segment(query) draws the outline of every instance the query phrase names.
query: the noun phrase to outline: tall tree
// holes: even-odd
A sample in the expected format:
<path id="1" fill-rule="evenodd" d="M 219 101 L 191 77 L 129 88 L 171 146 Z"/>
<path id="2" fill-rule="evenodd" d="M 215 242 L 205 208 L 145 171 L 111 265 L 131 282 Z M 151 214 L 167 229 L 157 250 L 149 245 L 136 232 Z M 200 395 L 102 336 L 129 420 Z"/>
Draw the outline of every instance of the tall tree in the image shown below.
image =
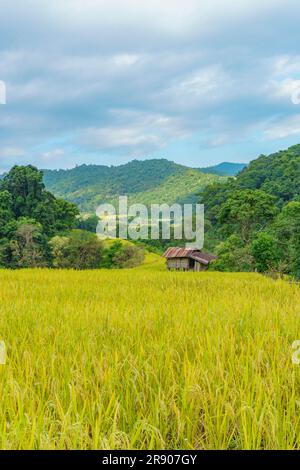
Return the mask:
<path id="1" fill-rule="evenodd" d="M 269 222 L 274 218 L 278 211 L 275 205 L 275 201 L 274 197 L 260 190 L 247 190 L 235 190 L 222 205 L 218 217 L 219 224 L 222 224 L 222 229 L 226 235 L 238 233 L 244 242 L 248 243 L 256 232 L 264 229 Z"/>
<path id="2" fill-rule="evenodd" d="M 30 219 L 23 218 L 18 221 L 17 228 L 14 237 L 11 242 L 12 258 L 13 263 L 15 266 L 24 268 L 31 267 L 40 267 L 46 265 L 45 253 L 46 245 L 46 241 L 43 235 L 41 225 Z"/>
<path id="3" fill-rule="evenodd" d="M 10 205 L 13 217 L 17 219 L 21 217 L 28 217 L 35 220 L 42 225 L 44 232 L 50 236 L 60 231 L 67 230 L 74 227 L 76 223 L 76 217 L 79 213 L 78 208 L 73 204 L 61 199 L 56 199 L 50 192 L 46 191 L 43 181 L 43 173 L 33 166 L 30 165 L 26 166 L 14 166 L 0 183 L 0 192 L 9 192 L 11 200 Z"/>
<path id="4" fill-rule="evenodd" d="M 10 194 L 12 198 L 12 209 L 16 218 L 21 217 L 31 217 L 37 203 L 43 199 L 43 194 L 44 188 L 42 172 L 38 171 L 34 166 L 29 165 L 27 166 L 14 166 L 1 182 L 0 186 L 1 190 L 7 190 Z"/>

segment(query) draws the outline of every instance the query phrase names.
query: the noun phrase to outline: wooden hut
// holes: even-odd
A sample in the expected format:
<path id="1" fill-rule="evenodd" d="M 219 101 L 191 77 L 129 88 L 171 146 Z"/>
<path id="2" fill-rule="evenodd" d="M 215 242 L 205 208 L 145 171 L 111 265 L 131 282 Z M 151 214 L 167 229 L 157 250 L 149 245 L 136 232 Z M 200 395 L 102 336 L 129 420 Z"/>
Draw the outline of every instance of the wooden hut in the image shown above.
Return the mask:
<path id="1" fill-rule="evenodd" d="M 206 271 L 211 261 L 217 259 L 217 257 L 210 254 L 204 253 L 200 250 L 185 248 L 172 247 L 167 249 L 163 256 L 167 259 L 167 266 L 168 270 L 198 271 Z"/>

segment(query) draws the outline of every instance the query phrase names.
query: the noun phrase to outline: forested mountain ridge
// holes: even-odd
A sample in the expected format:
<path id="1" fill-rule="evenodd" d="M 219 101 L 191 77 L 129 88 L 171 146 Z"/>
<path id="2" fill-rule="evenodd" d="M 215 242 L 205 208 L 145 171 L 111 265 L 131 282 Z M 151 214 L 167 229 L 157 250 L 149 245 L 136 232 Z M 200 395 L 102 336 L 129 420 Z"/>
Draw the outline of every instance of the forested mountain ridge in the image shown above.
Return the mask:
<path id="1" fill-rule="evenodd" d="M 300 145 L 296 145 L 268 156 L 263 155 L 250 163 L 248 167 L 243 170 L 238 176 L 236 182 L 240 188 L 260 189 L 275 196 L 278 202 L 284 203 L 293 200 L 300 200 Z"/>
<path id="2" fill-rule="evenodd" d="M 186 167 L 164 159 L 154 159 L 144 161 L 134 160 L 126 164 L 117 166 L 89 165 L 83 164 L 72 169 L 60 170 L 44 170 L 44 181 L 47 187 L 52 189 L 54 193 L 72 193 L 83 188 L 92 187 L 96 185 L 104 185 L 107 190 L 113 195 L 116 191 L 131 192 L 138 192 L 149 189 L 163 181 L 165 177 L 184 171 Z"/>
<path id="3" fill-rule="evenodd" d="M 144 259 L 144 250 L 131 244 L 124 245 L 118 241 L 113 242 L 110 246 L 104 246 L 95 233 L 80 230 L 79 211 L 76 205 L 56 197 L 45 189 L 42 172 L 32 165 L 26 166 L 15 166 L 0 180 L 0 268 L 8 268 L 13 269 L 42 267 L 79 269 L 118 268 L 126 268 L 133 267 L 142 263 Z"/>
<path id="4" fill-rule="evenodd" d="M 205 167 L 200 169 L 201 172 L 206 173 L 215 174 L 221 176 L 235 176 L 241 171 L 248 166 L 244 163 L 238 163 L 224 162 L 213 166 Z"/>
<path id="5" fill-rule="evenodd" d="M 248 165 L 235 179 L 231 178 L 224 183 L 217 183 L 207 186 L 202 193 L 200 202 L 205 203 L 206 227 L 206 246 L 213 250 L 220 256 L 215 268 L 220 270 L 237 271 L 257 270 L 262 272 L 273 271 L 294 275 L 300 278 L 300 145 L 296 145 L 268 156 L 262 155 Z"/>
<path id="6" fill-rule="evenodd" d="M 39 265 L 45 262 L 51 263 L 52 257 L 65 241 L 57 236 L 75 223 L 76 207 L 66 201 L 76 203 L 82 211 L 94 213 L 92 217 L 76 219 L 77 228 L 95 232 L 95 207 L 102 202 L 117 202 L 118 195 L 127 195 L 130 203 L 142 203 L 149 205 L 153 203 L 198 202 L 204 203 L 206 223 L 205 238 L 205 248 L 219 255 L 213 268 L 223 271 L 253 271 L 282 273 L 300 278 L 300 145 L 296 145 L 268 156 L 262 155 L 251 163 L 233 178 L 226 178 L 192 169 L 163 159 L 159 160 L 134 161 L 118 167 L 110 167 L 94 165 L 82 165 L 71 170 L 39 171 L 33 167 L 14 167 L 0 182 L 0 203 L 2 239 L 0 250 L 0 265 L 9 266 Z M 76 234 L 67 246 L 73 267 L 73 245 L 90 243 L 92 240 L 80 240 Z M 32 240 L 31 252 L 23 241 L 23 237 L 30 232 Z M 161 250 L 165 247 L 159 240 L 154 247 Z M 50 245 L 53 234 L 55 239 L 55 248 Z M 39 246 L 39 258 L 35 255 Z"/>
<path id="7" fill-rule="evenodd" d="M 77 204 L 81 211 L 94 212 L 98 204 L 105 202 L 115 202 L 119 195 L 128 195 L 130 201 L 148 204 L 155 203 L 168 203 L 192 201 L 197 201 L 197 194 L 203 190 L 206 185 L 224 180 L 217 175 L 205 174 L 196 169 L 189 168 L 164 159 L 154 159 L 141 161 L 135 160 L 124 165 L 116 166 L 82 165 L 70 170 L 44 170 L 44 181 L 47 189 L 57 195 Z"/>

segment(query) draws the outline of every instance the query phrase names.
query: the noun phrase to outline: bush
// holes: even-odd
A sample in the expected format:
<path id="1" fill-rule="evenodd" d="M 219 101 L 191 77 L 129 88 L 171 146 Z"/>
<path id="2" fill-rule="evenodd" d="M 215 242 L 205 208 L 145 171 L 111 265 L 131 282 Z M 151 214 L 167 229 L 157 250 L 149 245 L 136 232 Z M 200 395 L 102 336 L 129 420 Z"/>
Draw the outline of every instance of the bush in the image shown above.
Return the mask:
<path id="1" fill-rule="evenodd" d="M 69 236 L 57 236 L 51 239 L 50 243 L 53 259 L 53 267 L 60 268 L 71 268 L 80 270 L 85 269 L 95 269 L 100 268 L 103 257 L 103 246 L 95 234 L 93 234 L 79 230 L 73 230 Z"/>
<path id="2" fill-rule="evenodd" d="M 113 259 L 114 265 L 119 268 L 131 268 L 139 265 L 143 262 L 145 257 L 145 253 L 143 248 L 132 245 L 124 245 L 115 255 Z"/>
<path id="3" fill-rule="evenodd" d="M 272 236 L 266 233 L 262 232 L 257 235 L 257 236 L 253 241 L 251 247 L 251 252 L 254 258 L 255 263 L 255 267 L 258 271 L 263 273 L 266 272 L 276 270 L 279 261 L 277 245 L 276 240 Z"/>

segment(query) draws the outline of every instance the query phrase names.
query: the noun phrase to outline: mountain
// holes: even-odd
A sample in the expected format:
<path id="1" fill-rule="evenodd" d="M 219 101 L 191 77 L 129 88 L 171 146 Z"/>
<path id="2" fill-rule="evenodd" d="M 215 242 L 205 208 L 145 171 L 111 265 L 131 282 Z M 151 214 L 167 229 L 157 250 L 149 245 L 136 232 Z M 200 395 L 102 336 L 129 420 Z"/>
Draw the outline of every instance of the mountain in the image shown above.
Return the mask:
<path id="1" fill-rule="evenodd" d="M 268 155 L 262 155 L 251 163 L 234 178 L 230 178 L 224 183 L 216 183 L 206 186 L 200 197 L 205 205 L 205 214 L 207 222 L 207 228 L 205 238 L 205 246 L 219 256 L 215 268 L 222 271 L 248 271 L 255 270 L 260 272 L 275 273 L 300 278 L 300 145 L 296 145 L 287 149 Z"/>
<path id="2" fill-rule="evenodd" d="M 239 188 L 260 189 L 274 196 L 281 205 L 293 200 L 300 201 L 300 145 L 294 145 L 286 150 L 282 150 L 268 156 L 262 155 L 257 159 L 252 161 L 238 176 L 236 180 Z"/>
<path id="3" fill-rule="evenodd" d="M 137 203 L 141 202 L 144 204 L 149 206 L 153 203 L 164 203 L 171 204 L 175 202 L 183 204 L 184 203 L 188 203 L 197 202 L 199 199 L 199 194 L 207 185 L 225 180 L 224 178 L 209 174 L 205 174 L 193 169 L 187 169 L 185 171 L 169 176 L 159 185 L 140 193 L 129 194 L 129 203 Z"/>
<path id="4" fill-rule="evenodd" d="M 202 168 L 200 168 L 200 172 L 214 174 L 221 176 L 235 176 L 241 171 L 248 166 L 244 163 L 236 163 L 224 162 L 213 166 Z"/>
<path id="5" fill-rule="evenodd" d="M 208 214 L 217 214 L 223 202 L 230 197 L 233 192 L 241 190 L 260 190 L 274 197 L 277 206 L 281 207 L 293 200 L 300 201 L 300 145 L 296 145 L 287 149 L 268 155 L 262 155 L 249 163 L 249 165 L 240 172 L 235 179 L 229 179 L 225 183 L 209 185 L 205 188 L 204 192 L 201 197 L 206 206 L 206 210 Z"/>
<path id="6" fill-rule="evenodd" d="M 156 203 L 167 203 L 196 201 L 200 192 L 209 184 L 225 180 L 221 176 L 204 173 L 197 169 L 193 169 L 164 159 L 153 159 L 143 161 L 135 160 L 121 166 L 81 165 L 69 170 L 44 170 L 44 181 L 48 190 L 57 195 L 77 204 L 82 211 L 94 211 L 97 206 L 104 202 L 116 202 L 119 195 L 128 195 L 129 203 L 136 202 L 147 204 Z"/>

